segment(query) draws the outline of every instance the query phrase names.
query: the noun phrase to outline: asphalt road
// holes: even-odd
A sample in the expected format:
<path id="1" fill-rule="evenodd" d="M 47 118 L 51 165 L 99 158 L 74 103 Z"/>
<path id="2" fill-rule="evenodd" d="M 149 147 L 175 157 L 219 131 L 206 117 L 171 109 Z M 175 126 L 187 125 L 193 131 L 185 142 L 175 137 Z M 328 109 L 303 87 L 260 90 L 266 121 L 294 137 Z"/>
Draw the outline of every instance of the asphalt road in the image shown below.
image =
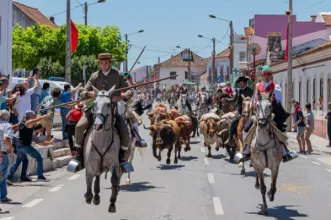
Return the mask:
<path id="1" fill-rule="evenodd" d="M 151 147 L 141 152 L 136 152 L 134 163 L 135 171 L 132 175 L 132 185 L 126 185 L 123 180 L 117 203 L 117 213 L 111 214 L 107 212 L 111 190 L 109 176 L 107 181 L 102 175 L 101 184 L 101 202 L 99 206 L 85 204 L 84 194 L 86 190 L 84 172 L 76 174 L 67 173 L 64 168 L 48 174 L 52 182 L 31 187 L 9 187 L 9 196 L 15 200 L 16 204 L 0 205 L 4 212 L 0 216 L 0 220 L 34 220 L 38 219 L 57 220 L 87 220 L 94 219 L 101 220 L 105 219 L 128 220 L 212 220 L 217 219 L 238 220 L 279 219 L 283 220 L 292 219 L 301 219 L 326 220 L 331 218 L 331 167 L 317 162 L 305 156 L 281 165 L 277 186 L 277 192 L 273 204 L 268 201 L 269 211 L 269 217 L 258 215 L 259 207 L 262 202 L 260 191 L 254 188 L 255 177 L 254 171 L 247 165 L 247 177 L 240 176 L 240 170 L 236 164 L 229 163 L 225 151 L 213 152 L 214 158 L 206 158 L 201 136 L 192 140 L 192 151 L 182 154 L 182 158 L 177 165 L 173 165 L 173 154 L 170 166 L 165 165 L 166 153 L 162 153 L 163 157 L 161 163 L 152 157 Z M 151 140 L 147 131 L 141 129 L 141 134 L 150 144 Z M 266 171 L 267 189 L 270 187 L 270 173 Z"/>

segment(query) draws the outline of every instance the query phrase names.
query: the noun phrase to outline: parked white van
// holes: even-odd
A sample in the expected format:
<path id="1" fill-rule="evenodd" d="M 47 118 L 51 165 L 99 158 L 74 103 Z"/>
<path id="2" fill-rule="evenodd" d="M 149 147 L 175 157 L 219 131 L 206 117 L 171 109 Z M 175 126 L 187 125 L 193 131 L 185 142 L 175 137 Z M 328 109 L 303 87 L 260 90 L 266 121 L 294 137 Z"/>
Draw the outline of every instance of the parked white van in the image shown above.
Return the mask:
<path id="1" fill-rule="evenodd" d="M 64 85 L 69 83 L 65 82 L 59 81 L 53 81 L 41 79 L 38 79 L 42 87 L 43 85 L 43 83 L 48 82 L 50 84 L 50 88 L 49 92 L 51 93 L 51 91 L 55 88 L 60 88 L 62 92 L 64 89 Z M 8 90 L 10 90 L 14 88 L 14 86 L 23 82 L 27 79 L 26 78 L 14 77 L 12 77 L 10 81 L 10 83 L 8 87 Z M 74 88 L 70 83 L 71 88 L 74 89 Z"/>

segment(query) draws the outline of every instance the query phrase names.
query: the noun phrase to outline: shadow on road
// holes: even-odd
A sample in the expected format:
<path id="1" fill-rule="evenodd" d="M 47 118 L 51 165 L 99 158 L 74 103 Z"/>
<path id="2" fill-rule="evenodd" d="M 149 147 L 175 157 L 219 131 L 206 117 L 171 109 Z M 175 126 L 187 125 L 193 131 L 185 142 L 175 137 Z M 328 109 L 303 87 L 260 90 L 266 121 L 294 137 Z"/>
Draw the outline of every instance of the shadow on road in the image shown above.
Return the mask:
<path id="1" fill-rule="evenodd" d="M 227 157 L 227 156 L 220 154 L 216 155 L 212 155 L 211 158 L 214 159 L 222 159 Z"/>
<path id="2" fill-rule="evenodd" d="M 308 217 L 309 215 L 300 213 L 296 210 L 292 209 L 288 209 L 291 207 L 295 207 L 297 206 L 288 205 L 290 206 L 284 205 L 282 206 L 278 206 L 271 208 L 268 209 L 268 216 L 264 216 L 267 218 L 267 217 L 276 219 L 281 220 L 293 220 L 298 217 Z M 247 214 L 251 214 L 260 215 L 259 212 L 246 212 Z"/>
<path id="3" fill-rule="evenodd" d="M 129 185 L 121 185 L 120 188 L 121 191 L 133 192 L 137 192 L 146 191 L 153 189 L 158 189 L 163 188 L 165 187 L 155 187 L 154 185 L 150 185 L 150 182 L 146 182 L 148 181 L 144 182 L 141 182 L 133 183 Z M 112 189 L 110 188 L 105 188 L 108 189 Z"/>
<path id="4" fill-rule="evenodd" d="M 172 170 L 179 169 L 185 167 L 185 165 L 171 165 L 159 164 L 161 165 L 157 166 L 158 169 L 163 170 Z"/>
<path id="5" fill-rule="evenodd" d="M 190 141 L 190 144 L 199 144 L 201 142 L 198 140 L 194 140 L 196 141 Z"/>
<path id="6" fill-rule="evenodd" d="M 24 203 L 18 202 L 3 202 L 3 204 L 10 205 L 21 205 Z M 1 211 L 0 213 L 1 215 Z"/>
<path id="7" fill-rule="evenodd" d="M 185 161 L 189 161 L 198 159 L 198 157 L 192 156 L 182 156 L 180 160 Z"/>
<path id="8" fill-rule="evenodd" d="M 7 211 L 0 211 L 0 214 L 9 214 L 11 212 Z"/>

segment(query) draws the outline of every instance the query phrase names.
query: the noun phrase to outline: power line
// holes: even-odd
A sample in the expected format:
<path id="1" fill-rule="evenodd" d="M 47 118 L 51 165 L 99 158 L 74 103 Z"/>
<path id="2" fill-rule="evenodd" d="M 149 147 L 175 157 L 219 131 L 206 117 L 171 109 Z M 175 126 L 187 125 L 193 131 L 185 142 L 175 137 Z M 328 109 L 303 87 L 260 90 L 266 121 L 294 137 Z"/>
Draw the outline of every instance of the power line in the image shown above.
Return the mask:
<path id="1" fill-rule="evenodd" d="M 64 11 L 54 14 L 48 17 L 55 17 L 56 16 L 67 12 L 67 10 L 64 10 Z M 70 11 L 74 10 L 80 7 L 82 7 L 82 5 L 77 5 L 79 6 L 76 6 L 70 9 Z M 90 2 L 94 0 L 89 0 L 91 1 L 87 1 Z"/>

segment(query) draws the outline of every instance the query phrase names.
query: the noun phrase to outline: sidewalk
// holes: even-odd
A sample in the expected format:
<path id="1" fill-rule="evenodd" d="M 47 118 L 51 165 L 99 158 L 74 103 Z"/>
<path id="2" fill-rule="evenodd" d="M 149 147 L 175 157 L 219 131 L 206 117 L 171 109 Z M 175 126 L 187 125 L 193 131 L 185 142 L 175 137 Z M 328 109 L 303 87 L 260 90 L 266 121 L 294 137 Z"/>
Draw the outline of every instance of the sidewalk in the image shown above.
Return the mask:
<path id="1" fill-rule="evenodd" d="M 331 148 L 326 147 L 329 143 L 328 139 L 322 138 L 318 136 L 314 135 L 312 135 L 310 139 L 311 141 L 313 150 L 317 153 L 331 155 Z M 287 132 L 287 136 L 289 137 L 289 143 L 288 147 L 291 149 L 298 151 L 299 151 L 299 147 L 296 138 L 297 133 L 295 132 Z"/>

